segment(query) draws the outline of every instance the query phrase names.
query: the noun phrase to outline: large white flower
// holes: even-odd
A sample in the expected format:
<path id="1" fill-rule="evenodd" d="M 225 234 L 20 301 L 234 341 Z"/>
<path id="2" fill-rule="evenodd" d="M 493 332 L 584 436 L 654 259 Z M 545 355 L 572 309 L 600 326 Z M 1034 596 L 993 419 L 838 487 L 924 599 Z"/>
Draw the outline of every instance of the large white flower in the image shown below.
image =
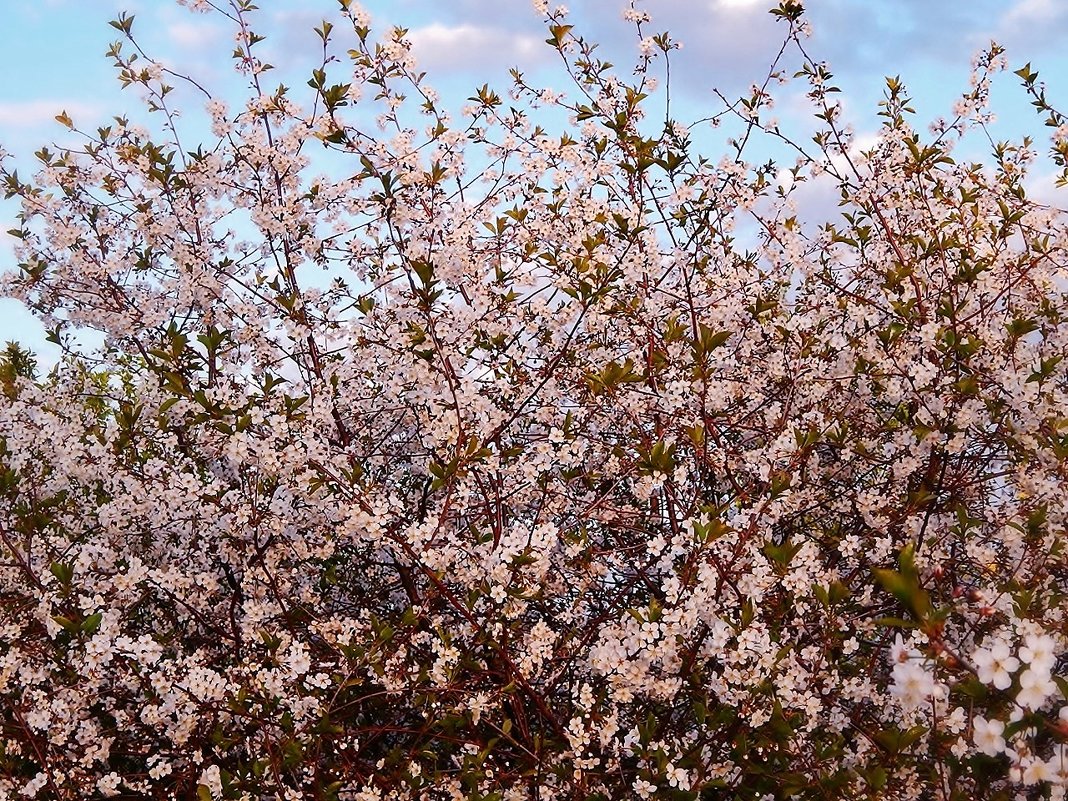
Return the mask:
<path id="1" fill-rule="evenodd" d="M 1016 697 L 1017 703 L 1032 710 L 1040 708 L 1049 696 L 1057 690 L 1056 684 L 1052 680 L 1048 672 L 1029 668 L 1020 674 L 1020 689 Z"/>
<path id="2" fill-rule="evenodd" d="M 1060 785 L 1068 785 L 1068 745 L 1061 743 L 1055 745 L 1050 759 L 1046 762 L 1052 777 L 1052 781 Z"/>
<path id="3" fill-rule="evenodd" d="M 973 740 L 977 748 L 984 753 L 991 756 L 996 756 L 1005 750 L 1006 742 L 1003 736 L 1005 725 L 1003 721 L 997 720 L 988 720 L 980 715 L 973 719 Z"/>
<path id="4" fill-rule="evenodd" d="M 1054 652 L 1056 644 L 1052 637 L 1045 634 L 1039 635 L 1029 634 L 1024 637 L 1024 644 L 1019 651 L 1019 657 L 1025 663 L 1029 664 L 1031 668 L 1046 673 L 1051 672 L 1056 661 L 1056 656 Z"/>
<path id="5" fill-rule="evenodd" d="M 669 763 L 666 772 L 666 776 L 670 785 L 683 791 L 690 790 L 690 778 L 688 772 Z"/>
<path id="6" fill-rule="evenodd" d="M 985 684 L 993 684 L 997 689 L 1004 690 L 1010 686 L 1012 679 L 1012 675 L 1020 666 L 1020 662 L 1016 657 L 1012 656 L 1008 644 L 1000 639 L 988 648 L 977 648 L 971 659 L 975 665 L 979 680 Z"/>
<path id="7" fill-rule="evenodd" d="M 1038 758 L 1031 758 L 1024 762 L 1022 778 L 1022 782 L 1027 785 L 1032 785 L 1042 782 L 1049 781 L 1054 778 L 1055 774 L 1048 762 Z"/>
<path id="8" fill-rule="evenodd" d="M 899 699 L 903 708 L 907 709 L 914 708 L 924 703 L 937 691 L 938 687 L 932 673 L 926 669 L 923 662 L 919 660 L 909 660 L 895 665 L 892 672 L 893 683 L 890 689 L 890 693 Z"/>
<path id="9" fill-rule="evenodd" d="M 644 799 L 648 798 L 657 791 L 657 786 L 639 778 L 633 784 L 633 788 L 638 796 Z"/>

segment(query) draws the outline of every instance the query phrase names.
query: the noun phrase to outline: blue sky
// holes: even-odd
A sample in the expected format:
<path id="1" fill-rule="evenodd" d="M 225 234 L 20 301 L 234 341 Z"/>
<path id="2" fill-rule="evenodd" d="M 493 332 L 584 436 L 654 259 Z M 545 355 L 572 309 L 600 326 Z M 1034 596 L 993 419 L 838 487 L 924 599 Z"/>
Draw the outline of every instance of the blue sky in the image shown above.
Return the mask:
<path id="1" fill-rule="evenodd" d="M 90 129 L 138 106 L 136 95 L 121 92 L 105 50 L 118 33 L 106 23 L 122 10 L 136 14 L 135 32 L 148 51 L 206 83 L 222 97 L 240 97 L 240 86 L 229 69 L 230 33 L 215 15 L 193 14 L 170 0 L 0 0 L 4 29 L 0 51 L 0 142 L 24 174 L 33 170 L 33 150 L 65 136 L 53 117 L 64 108 L 80 127 Z M 810 0 L 806 4 L 815 33 L 808 47 L 813 56 L 828 61 L 846 100 L 846 115 L 860 133 L 877 128 L 874 115 L 886 75 L 900 74 L 910 89 L 921 122 L 948 114 L 954 99 L 966 89 L 971 56 L 993 38 L 1006 47 L 1011 70 L 1028 62 L 1051 82 L 1050 98 L 1068 107 L 1068 0 Z M 394 23 L 409 28 L 417 59 L 445 100 L 458 109 L 473 88 L 487 82 L 502 91 L 508 88 L 508 67 L 518 65 L 530 74 L 549 69 L 555 57 L 529 0 L 364 0 L 377 30 Z M 642 5 L 653 17 L 650 33 L 668 29 L 685 47 L 672 57 L 673 102 L 682 122 L 720 110 L 711 89 L 714 85 L 732 97 L 763 76 L 782 36 L 767 10 L 774 0 L 646 0 Z M 322 18 L 335 16 L 336 0 L 261 0 L 257 29 L 270 35 L 264 45 L 288 85 L 301 86 L 314 64 L 318 41 L 310 29 Z M 573 0 L 568 4 L 577 30 L 600 43 L 617 64 L 631 63 L 636 53 L 632 29 L 620 18 L 626 0 Z M 1028 129 L 1042 136 L 1043 128 L 1010 74 L 996 88 L 993 103 L 1001 118 L 996 134 L 1008 138 Z M 45 363 L 55 358 L 34 320 L 11 300 L 0 300 L 0 340 L 17 339 L 39 351 Z M 13 266 L 9 238 L 0 233 L 0 272 Z M 0 202 L 1 231 L 11 227 L 14 205 Z M 1066 191 L 1041 190 L 1064 208 Z M 178 106 L 195 99 L 178 94 Z"/>

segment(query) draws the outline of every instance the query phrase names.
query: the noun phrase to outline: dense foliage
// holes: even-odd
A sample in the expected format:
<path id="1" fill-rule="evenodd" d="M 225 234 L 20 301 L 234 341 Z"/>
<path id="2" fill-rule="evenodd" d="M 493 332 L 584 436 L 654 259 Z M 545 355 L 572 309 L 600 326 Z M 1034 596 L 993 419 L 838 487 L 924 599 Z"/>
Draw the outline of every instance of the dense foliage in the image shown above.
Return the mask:
<path id="1" fill-rule="evenodd" d="M 556 799 L 1003 798 L 1064 795 L 1068 772 L 1066 692 L 1068 557 L 1068 235 L 1065 212 L 1030 200 L 1023 187 L 1036 152 L 1030 141 L 996 144 L 984 164 L 953 159 L 961 139 L 986 132 L 990 83 L 1005 61 L 996 45 L 977 59 L 972 87 L 934 132 L 915 131 L 904 85 L 888 79 L 878 140 L 862 151 L 843 124 L 827 66 L 807 55 L 801 6 L 779 5 L 784 50 L 752 94 L 692 128 L 667 118 L 652 76 L 677 46 L 631 6 L 640 54 L 633 77 L 606 64 L 559 10 L 535 2 L 572 81 L 566 93 L 531 85 L 518 70 L 508 98 L 485 86 L 453 120 L 415 66 L 403 29 L 375 33 L 355 0 L 318 32 L 351 48 L 347 64 L 323 55 L 303 106 L 284 88 L 268 90 L 250 3 L 186 3 L 230 18 L 251 96 L 236 110 L 207 95 L 212 137 L 194 146 L 182 138 L 167 86 L 180 78 L 139 51 L 130 16 L 111 52 L 123 83 L 138 88 L 162 123 L 154 134 L 121 117 L 74 148 L 45 149 L 32 179 L 4 165 L 0 180 L 22 206 L 15 230 L 20 266 L 5 282 L 65 342 L 66 327 L 102 331 L 106 344 L 90 357 L 72 352 L 46 377 L 18 347 L 7 350 L 0 378 L 0 798 Z M 774 89 L 802 86 L 816 113 L 812 140 L 798 145 L 768 117 Z M 1053 132 L 1052 157 L 1064 166 L 1068 128 L 1028 66 L 1018 73 Z M 690 138 L 715 121 L 739 131 L 723 159 L 698 156 Z M 794 201 L 804 186 L 832 187 L 841 207 L 814 223 Z M 759 139 L 792 153 L 790 166 L 748 164 L 744 153 Z M 329 148 L 337 170 L 311 175 L 309 151 Z"/>

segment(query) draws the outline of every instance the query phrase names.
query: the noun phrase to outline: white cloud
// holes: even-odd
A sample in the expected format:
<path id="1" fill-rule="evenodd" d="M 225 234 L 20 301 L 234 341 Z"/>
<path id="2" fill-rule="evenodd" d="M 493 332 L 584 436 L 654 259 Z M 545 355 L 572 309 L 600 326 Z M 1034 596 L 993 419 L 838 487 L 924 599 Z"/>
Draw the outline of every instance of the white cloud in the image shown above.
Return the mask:
<path id="1" fill-rule="evenodd" d="M 55 116 L 65 111 L 75 124 L 79 127 L 88 120 L 93 121 L 100 116 L 101 110 L 95 105 L 81 101 L 57 99 L 40 99 L 37 100 L 0 102 L 0 127 L 21 128 L 31 128 L 54 122 Z"/>
<path id="2" fill-rule="evenodd" d="M 1042 48 L 1052 45 L 1059 50 L 1064 26 L 1068 20 L 1068 4 L 1061 0 L 1018 0 L 999 17 L 994 37 L 1000 43 L 1006 45 L 1018 55 L 1025 54 L 1032 59 L 1039 58 Z"/>
<path id="3" fill-rule="evenodd" d="M 1020 25 L 1045 22 L 1055 18 L 1063 12 L 1063 0 L 1019 0 L 1005 15 L 1004 22 L 1011 25 Z"/>
<path id="4" fill-rule="evenodd" d="M 502 62 L 502 58 L 510 63 L 521 63 L 525 65 L 544 59 L 549 51 L 542 39 L 537 36 L 513 33 L 500 29 L 467 24 L 452 26 L 435 23 L 430 25 L 411 30 L 408 36 L 412 44 L 413 51 L 420 65 L 424 67 L 479 67 Z"/>
<path id="5" fill-rule="evenodd" d="M 222 32 L 217 26 L 206 24 L 199 24 L 186 21 L 172 22 L 167 27 L 168 38 L 177 46 L 186 50 L 193 50 L 202 49 L 213 44 L 220 36 Z"/>
<path id="6" fill-rule="evenodd" d="M 718 8 L 728 11 L 738 11 L 763 10 L 764 5 L 766 4 L 765 0 L 716 0 L 716 4 Z"/>
<path id="7" fill-rule="evenodd" d="M 1044 204 L 1063 210 L 1068 209 L 1068 187 L 1057 187 L 1056 182 L 1061 175 L 1060 171 L 1051 171 L 1040 174 L 1031 174 L 1025 184 L 1028 198 L 1033 201 Z"/>
<path id="8" fill-rule="evenodd" d="M 877 146 L 880 142 L 882 135 L 879 131 L 861 131 L 854 136 L 853 141 L 849 149 L 851 155 L 856 156 Z"/>

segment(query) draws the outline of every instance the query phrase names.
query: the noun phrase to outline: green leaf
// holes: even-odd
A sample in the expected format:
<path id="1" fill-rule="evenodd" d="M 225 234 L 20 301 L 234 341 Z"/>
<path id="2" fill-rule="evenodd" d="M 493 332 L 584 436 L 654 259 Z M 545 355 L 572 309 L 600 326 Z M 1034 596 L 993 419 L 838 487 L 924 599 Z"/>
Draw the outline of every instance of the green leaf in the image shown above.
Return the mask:
<path id="1" fill-rule="evenodd" d="M 801 3 L 794 0 L 783 0 L 778 7 L 770 10 L 769 13 L 773 15 L 793 22 L 800 18 L 805 11 Z"/>
<path id="2" fill-rule="evenodd" d="M 1068 679 L 1062 676 L 1056 675 L 1052 677 L 1052 679 L 1064 697 L 1068 697 Z"/>
<path id="3" fill-rule="evenodd" d="M 555 47 L 559 47 L 563 45 L 566 36 L 573 26 L 569 25 L 552 25 L 549 30 L 553 38 L 545 40 L 547 43 Z"/>
<path id="4" fill-rule="evenodd" d="M 52 615 L 52 620 L 71 633 L 77 633 L 80 629 L 80 625 L 69 618 L 61 615 Z"/>
<path id="5" fill-rule="evenodd" d="M 1039 73 L 1031 71 L 1031 64 L 1029 62 L 1021 68 L 1014 71 L 1014 74 L 1020 77 L 1028 85 L 1033 84 L 1037 78 Z"/>
<path id="6" fill-rule="evenodd" d="M 893 595 L 915 615 L 916 619 L 922 621 L 931 614 L 932 607 L 929 595 L 920 585 L 918 572 L 915 566 L 913 545 L 909 544 L 899 554 L 899 571 L 888 569 L 872 569 L 873 575 L 882 588 Z"/>
<path id="7" fill-rule="evenodd" d="M 48 567 L 52 575 L 64 586 L 69 586 L 73 577 L 73 568 L 71 565 L 55 562 Z"/>
<path id="8" fill-rule="evenodd" d="M 782 543 L 777 545 L 771 542 L 766 543 L 762 550 L 765 556 L 780 567 L 785 568 L 789 565 L 793 558 L 801 548 L 803 543 L 792 543 L 788 540 Z"/>
<path id="9" fill-rule="evenodd" d="M 885 768 L 881 766 L 876 766 L 869 771 L 867 775 L 867 782 L 872 789 L 877 791 L 883 789 L 886 785 L 888 776 Z"/>
<path id="10" fill-rule="evenodd" d="M 891 754 L 897 754 L 911 746 L 927 733 L 927 728 L 923 726 L 916 726 L 904 731 L 894 726 L 889 726 L 888 728 L 875 733 L 874 739 Z"/>
<path id="11" fill-rule="evenodd" d="M 135 16 L 124 13 L 121 13 L 118 19 L 109 22 L 110 26 L 120 31 L 128 36 L 131 34 L 132 26 Z"/>

